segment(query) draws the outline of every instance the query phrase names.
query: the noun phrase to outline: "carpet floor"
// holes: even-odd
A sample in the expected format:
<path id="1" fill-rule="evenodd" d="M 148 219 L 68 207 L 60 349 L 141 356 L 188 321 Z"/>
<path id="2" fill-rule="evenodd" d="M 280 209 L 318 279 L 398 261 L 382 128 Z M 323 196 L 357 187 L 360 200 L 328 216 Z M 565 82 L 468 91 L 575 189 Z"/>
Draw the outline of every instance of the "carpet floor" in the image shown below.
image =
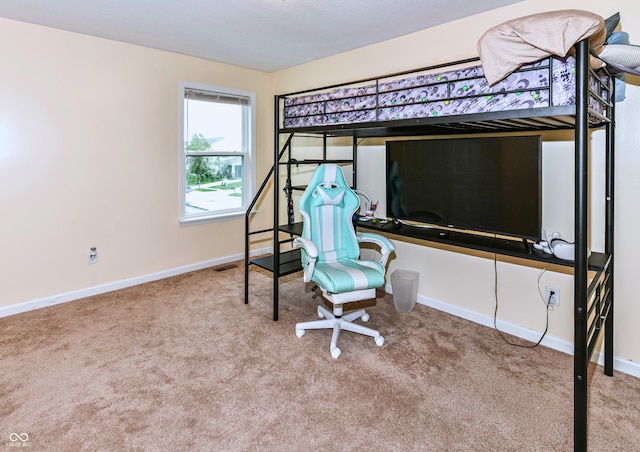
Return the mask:
<path id="1" fill-rule="evenodd" d="M 0 447 L 31 446 L 30 450 L 73 451 L 81 450 L 324 451 L 471 451 L 569 451 L 573 449 L 573 358 L 542 346 L 530 350 L 508 345 L 495 330 L 419 305 L 410 313 L 397 313 L 390 295 L 381 294 L 376 306 L 367 309 L 371 316 L 368 325 L 382 332 L 386 342 L 379 348 L 371 338 L 343 331 L 340 341 L 342 356 L 335 361 L 329 354 L 330 330 L 309 330 L 303 338 L 296 338 L 294 324 L 316 318 L 315 308 L 319 301 L 297 275 L 280 279 L 280 321 L 271 320 L 271 275 L 252 269 L 250 304 L 243 304 L 243 265 L 233 268 L 207 269 L 0 319 Z M 593 363 L 589 373 L 589 449 L 595 451 L 631 451 L 640 448 L 640 380 L 618 372 L 610 379 Z"/>

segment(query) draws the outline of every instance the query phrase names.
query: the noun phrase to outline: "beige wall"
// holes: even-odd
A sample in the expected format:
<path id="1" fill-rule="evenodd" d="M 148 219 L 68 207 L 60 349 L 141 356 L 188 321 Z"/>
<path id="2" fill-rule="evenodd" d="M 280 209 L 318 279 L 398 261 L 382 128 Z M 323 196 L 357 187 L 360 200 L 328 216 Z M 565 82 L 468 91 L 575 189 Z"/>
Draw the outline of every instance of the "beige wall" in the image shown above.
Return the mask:
<path id="1" fill-rule="evenodd" d="M 0 155 L 0 308 L 112 283 L 239 254 L 243 249 L 243 228 L 241 220 L 184 227 L 178 226 L 178 84 L 181 80 L 256 91 L 258 104 L 258 183 L 272 163 L 272 94 L 332 84 L 475 56 L 477 38 L 491 25 L 525 14 L 563 8 L 589 9 L 606 17 L 620 10 L 624 30 L 640 43 L 640 7 L 622 0 L 608 2 L 529 0 L 511 6 L 273 74 L 266 73 L 7 20 L 0 19 Z M 635 300 L 634 267 L 640 239 L 633 229 L 640 219 L 635 195 L 640 189 L 640 158 L 636 144 L 640 139 L 634 113 L 640 106 L 640 81 L 632 78 L 625 101 L 617 109 L 616 250 L 616 357 L 640 362 L 639 304 Z M 494 311 L 492 257 L 398 242 L 398 254 L 391 268 L 415 268 L 421 271 L 420 295 L 488 318 Z M 544 327 L 544 309 L 535 291 L 541 268 L 498 261 L 500 320 L 538 332 Z M 567 228 L 566 208 L 571 208 L 570 182 L 560 168 L 573 143 L 552 137 L 553 143 L 545 143 L 545 199 L 545 218 L 551 230 Z M 572 342 L 572 278 L 553 267 L 543 274 L 540 283 L 561 287 L 563 304 L 551 313 L 549 334 L 561 340 Z M 594 214 L 592 248 L 601 248 L 602 203 L 592 202 Z M 98 246 L 100 264 L 87 266 L 87 253 L 90 246 Z M 596 152 L 591 161 L 598 175 L 603 160 Z M 596 199 L 602 178 L 596 175 L 592 181 Z M 379 171 L 379 162 L 372 165 L 371 171 Z M 603 139 L 595 133 L 595 145 Z"/>
<path id="2" fill-rule="evenodd" d="M 111 283 L 243 253 L 243 220 L 180 227 L 178 220 L 179 81 L 188 81 L 257 92 L 258 179 L 262 177 L 273 162 L 271 74 L 14 21 L 0 20 L 0 207 L 0 308 L 41 298 Z M 87 265 L 89 247 L 98 247 L 99 264 Z"/>
<path id="3" fill-rule="evenodd" d="M 381 75 L 476 56 L 476 39 L 489 27 L 514 17 L 550 10 L 575 8 L 590 10 L 606 17 L 620 10 L 623 30 L 629 32 L 632 42 L 640 43 L 640 7 L 626 1 L 572 1 L 530 0 L 361 49 L 320 60 L 276 73 L 274 79 L 275 92 L 284 93 Z M 636 175 L 640 169 L 640 159 L 636 143 L 640 142 L 640 135 L 634 110 L 640 108 L 640 80 L 631 77 L 626 98 L 617 108 L 616 250 L 616 283 L 615 354 L 622 361 L 640 362 L 640 330 L 636 326 L 640 318 L 640 303 L 636 302 L 635 263 L 640 246 L 638 237 L 632 227 L 640 221 L 640 212 L 634 199 L 640 184 Z M 452 249 L 425 246 L 396 240 L 397 254 L 389 269 L 412 268 L 421 271 L 419 294 L 430 302 L 447 304 L 447 308 L 472 318 L 476 315 L 485 319 L 492 318 L 495 305 L 493 256 L 465 252 L 459 253 Z M 550 313 L 549 336 L 569 346 L 573 341 L 573 279 L 565 268 L 551 267 L 542 273 L 543 266 L 499 258 L 497 264 L 498 278 L 499 320 L 524 331 L 531 330 L 531 338 L 545 329 L 545 308 L 538 294 L 538 286 L 552 285 L 561 289 L 561 306 Z M 543 189 L 544 202 L 543 215 L 544 226 L 550 231 L 560 230 L 569 239 L 573 239 L 573 143 L 564 134 L 545 135 Z M 593 170 L 591 204 L 591 249 L 603 251 L 604 177 L 602 147 L 604 134 L 599 130 L 591 135 L 593 151 L 591 162 Z M 385 180 L 378 163 L 368 166 L 373 160 L 360 158 L 359 187 L 376 193 L 376 180 Z M 379 146 L 365 141 L 361 152 L 384 159 Z M 379 191 L 375 198 L 384 198 L 384 191 Z"/>

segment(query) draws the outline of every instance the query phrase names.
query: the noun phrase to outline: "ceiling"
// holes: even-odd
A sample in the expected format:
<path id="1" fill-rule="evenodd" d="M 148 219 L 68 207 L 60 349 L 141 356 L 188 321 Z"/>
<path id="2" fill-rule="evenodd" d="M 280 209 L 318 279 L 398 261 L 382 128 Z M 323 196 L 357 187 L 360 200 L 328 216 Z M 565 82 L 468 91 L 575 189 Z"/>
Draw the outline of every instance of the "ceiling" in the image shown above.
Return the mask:
<path id="1" fill-rule="evenodd" d="M 60 29 L 270 72 L 276 71 L 397 37 L 493 9 L 516 3 L 522 0 L 234 0 L 1 0 L 0 5 L 0 17 L 47 26 Z"/>

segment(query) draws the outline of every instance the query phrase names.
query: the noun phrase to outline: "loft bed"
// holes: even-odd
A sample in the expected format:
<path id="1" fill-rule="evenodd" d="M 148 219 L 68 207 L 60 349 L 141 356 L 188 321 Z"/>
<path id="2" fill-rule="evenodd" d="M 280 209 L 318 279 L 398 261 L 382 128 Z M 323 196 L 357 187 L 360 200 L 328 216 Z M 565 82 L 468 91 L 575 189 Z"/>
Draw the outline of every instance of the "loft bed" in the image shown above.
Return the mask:
<path id="1" fill-rule="evenodd" d="M 496 84 L 490 85 L 484 77 L 482 66 L 472 59 L 328 87 L 276 96 L 276 139 L 274 180 L 279 180 L 279 163 L 294 134 L 317 134 L 324 137 L 337 136 L 353 137 L 354 151 L 359 138 L 378 137 L 514 132 L 572 129 L 575 135 L 575 260 L 569 264 L 574 266 L 574 445 L 576 450 L 586 450 L 587 436 L 588 365 L 599 338 L 604 331 L 604 373 L 613 376 L 613 239 L 614 113 L 615 86 L 614 77 L 605 69 L 592 69 L 589 56 L 595 53 L 587 38 L 574 43 L 575 57 L 559 58 L 551 56 L 525 65 Z M 605 248 L 604 253 L 592 253 L 589 259 L 587 227 L 589 131 L 596 128 L 606 129 Z M 274 278 L 274 320 L 277 319 L 277 274 Z M 282 133 L 290 137 L 282 150 L 279 142 Z M 279 253 L 273 255 L 273 268 L 280 268 Z M 276 188 L 274 202 L 277 213 L 280 193 Z M 277 229 L 273 239 L 279 243 Z"/>
<path id="2" fill-rule="evenodd" d="M 490 29 L 481 36 L 478 42 L 479 57 L 359 81 L 277 96 L 277 127 L 279 132 L 323 131 L 329 135 L 382 136 L 393 134 L 444 134 L 486 131 L 491 132 L 527 130 L 540 130 L 577 127 L 578 103 L 585 100 L 587 127 L 600 127 L 610 121 L 606 113 L 615 97 L 611 75 L 606 71 L 584 70 L 584 80 L 578 80 L 575 44 L 586 40 L 588 69 L 606 66 L 603 56 L 608 54 L 608 41 L 619 22 L 619 13 L 607 19 L 586 11 L 576 10 L 562 10 L 542 13 L 511 20 Z M 606 60 L 610 66 L 619 70 L 618 61 L 609 56 Z M 627 52 L 637 53 L 637 46 L 624 46 Z M 580 99 L 580 89 L 584 89 L 585 99 Z M 483 64 L 471 64 L 481 60 Z"/>
<path id="3" fill-rule="evenodd" d="M 479 61 L 478 58 L 415 70 L 411 72 L 382 77 L 348 85 L 282 96 L 282 127 L 279 132 L 321 131 L 334 135 L 378 136 L 392 134 L 448 134 L 465 132 L 571 128 L 575 127 L 576 83 L 576 61 L 574 57 L 565 58 L 550 57 L 524 66 L 493 86 L 486 79 L 481 65 L 466 66 L 456 69 L 434 72 L 434 70 Z M 605 75 L 589 72 L 588 120 L 591 126 L 599 126 L 608 121 L 605 114 L 610 96 L 610 88 Z"/>

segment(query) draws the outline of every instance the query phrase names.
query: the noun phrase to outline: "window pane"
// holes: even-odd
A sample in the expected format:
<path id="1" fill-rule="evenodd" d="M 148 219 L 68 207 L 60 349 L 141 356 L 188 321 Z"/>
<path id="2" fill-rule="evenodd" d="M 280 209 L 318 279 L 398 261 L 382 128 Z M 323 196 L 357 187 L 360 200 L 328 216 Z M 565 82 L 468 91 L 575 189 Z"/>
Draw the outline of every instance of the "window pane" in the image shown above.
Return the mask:
<path id="1" fill-rule="evenodd" d="M 250 201 L 255 184 L 255 146 L 253 135 L 255 128 L 255 93 L 205 85 L 180 83 L 183 97 L 180 110 L 181 118 L 180 143 L 180 223 L 185 224 L 197 224 L 221 220 L 236 219 L 245 213 L 246 207 Z"/>
<path id="2" fill-rule="evenodd" d="M 243 127 L 243 105 L 197 100 L 185 99 L 185 146 L 187 150 L 203 150 L 208 149 L 214 152 L 244 152 Z"/>
<path id="3" fill-rule="evenodd" d="M 215 211 L 223 211 L 241 208 L 243 199 L 242 195 L 243 189 L 243 158 L 239 156 L 186 156 L 186 175 L 185 214 L 207 213 Z"/>

